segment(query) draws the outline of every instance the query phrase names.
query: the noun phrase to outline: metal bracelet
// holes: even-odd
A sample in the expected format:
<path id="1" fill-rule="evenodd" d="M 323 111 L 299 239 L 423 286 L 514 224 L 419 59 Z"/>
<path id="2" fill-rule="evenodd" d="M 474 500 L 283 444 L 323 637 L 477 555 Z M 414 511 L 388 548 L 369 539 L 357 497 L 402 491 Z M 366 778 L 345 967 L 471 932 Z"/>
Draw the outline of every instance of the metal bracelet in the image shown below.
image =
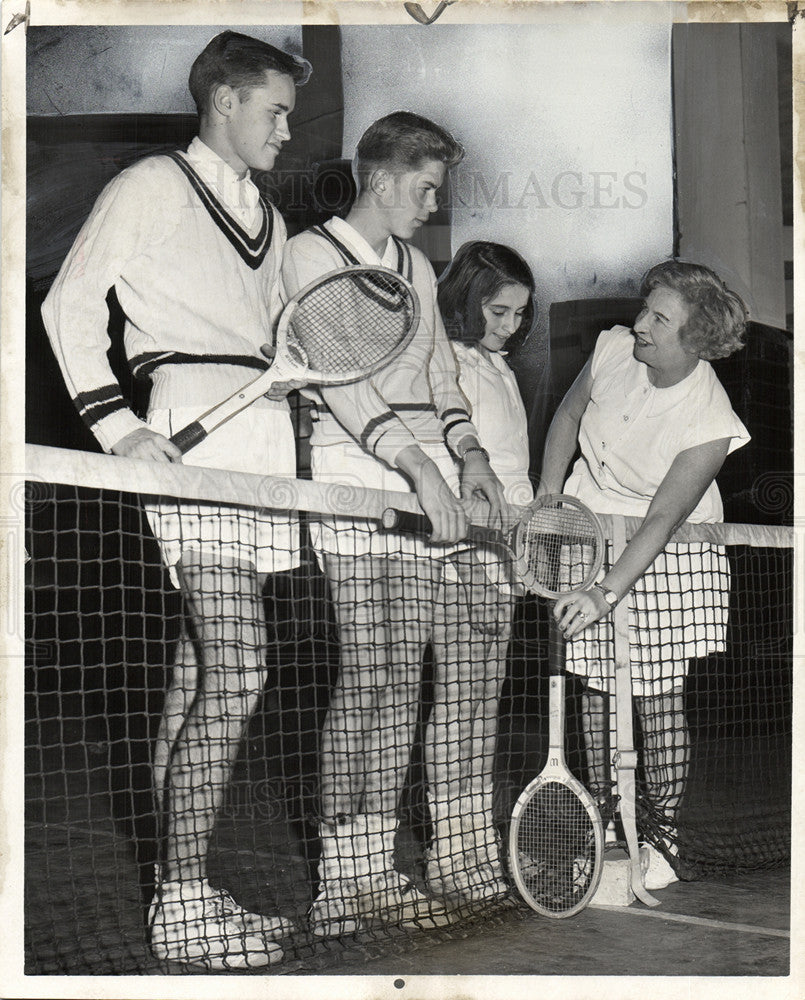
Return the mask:
<path id="1" fill-rule="evenodd" d="M 485 459 L 488 463 L 490 461 L 490 457 L 488 452 L 483 448 L 479 446 L 471 446 L 464 451 L 461 457 L 461 462 L 465 461 L 468 454 L 473 452 L 480 453 Z"/>

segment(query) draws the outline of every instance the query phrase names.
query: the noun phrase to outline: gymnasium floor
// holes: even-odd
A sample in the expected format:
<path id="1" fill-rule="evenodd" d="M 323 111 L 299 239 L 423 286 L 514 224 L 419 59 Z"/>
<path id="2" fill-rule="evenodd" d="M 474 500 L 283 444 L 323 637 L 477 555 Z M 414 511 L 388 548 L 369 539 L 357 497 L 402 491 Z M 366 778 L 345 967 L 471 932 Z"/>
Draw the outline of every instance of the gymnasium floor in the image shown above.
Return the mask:
<path id="1" fill-rule="evenodd" d="M 328 969 L 328 974 L 403 977 L 416 975 L 675 976 L 786 976 L 789 971 L 789 871 L 781 869 L 675 884 L 654 893 L 661 903 L 655 910 L 636 903 L 626 908 L 608 909 L 591 907 L 570 919 L 550 920 L 537 915 L 512 918 L 487 928 L 473 926 L 464 938 L 421 947 L 410 953 L 367 961 L 344 959 L 337 968 Z"/>

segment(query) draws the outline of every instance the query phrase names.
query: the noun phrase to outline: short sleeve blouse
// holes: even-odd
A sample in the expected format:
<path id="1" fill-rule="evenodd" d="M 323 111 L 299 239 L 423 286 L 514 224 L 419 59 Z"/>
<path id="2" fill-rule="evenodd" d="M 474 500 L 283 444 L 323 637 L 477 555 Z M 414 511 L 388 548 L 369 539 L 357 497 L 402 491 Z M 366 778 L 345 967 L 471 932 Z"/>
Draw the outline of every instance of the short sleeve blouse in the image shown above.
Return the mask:
<path id="1" fill-rule="evenodd" d="M 647 367 L 633 357 L 633 339 L 629 328 L 619 326 L 600 333 L 591 362 L 592 383 L 591 398 L 580 423 L 579 438 L 581 453 L 564 488 L 598 512 L 643 516 L 678 453 L 715 439 L 730 438 L 730 453 L 748 442 L 751 436 L 732 409 L 729 399 L 708 361 L 700 360 L 692 373 L 672 387 L 656 388 L 649 380 Z M 723 520 L 723 509 L 718 489 L 714 481 L 688 519 L 694 522 L 710 522 Z"/>

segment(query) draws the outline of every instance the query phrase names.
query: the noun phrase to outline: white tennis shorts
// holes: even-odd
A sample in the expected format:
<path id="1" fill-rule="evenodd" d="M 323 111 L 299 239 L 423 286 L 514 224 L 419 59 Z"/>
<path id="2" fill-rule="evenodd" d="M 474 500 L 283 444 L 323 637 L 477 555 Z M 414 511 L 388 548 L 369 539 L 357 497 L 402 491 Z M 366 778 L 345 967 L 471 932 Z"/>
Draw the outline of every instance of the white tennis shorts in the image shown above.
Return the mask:
<path id="1" fill-rule="evenodd" d="M 293 513 L 269 512 L 259 508 L 233 507 L 166 499 L 158 504 L 146 504 L 146 514 L 174 586 L 180 587 L 175 567 L 185 553 L 200 553 L 218 560 L 232 560 L 255 567 L 257 573 L 272 573 L 292 569 L 299 565 L 299 540 L 298 517 Z M 286 404 L 261 399 L 217 429 L 184 456 L 184 464 L 231 471 L 295 477 L 295 440 Z M 199 417 L 199 407 L 151 410 L 147 421 L 150 428 L 168 437 Z"/>

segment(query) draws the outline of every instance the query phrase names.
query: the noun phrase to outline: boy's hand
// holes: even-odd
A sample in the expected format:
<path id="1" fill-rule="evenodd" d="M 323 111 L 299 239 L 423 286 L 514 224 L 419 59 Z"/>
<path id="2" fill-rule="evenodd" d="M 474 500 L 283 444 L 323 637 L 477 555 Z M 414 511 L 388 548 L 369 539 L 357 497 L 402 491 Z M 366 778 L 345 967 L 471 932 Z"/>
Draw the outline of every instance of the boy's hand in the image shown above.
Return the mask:
<path id="1" fill-rule="evenodd" d="M 168 463 L 182 463 L 182 451 L 166 437 L 146 427 L 142 427 L 133 431 L 118 441 L 111 449 L 113 454 L 125 457 Z"/>
<path id="2" fill-rule="evenodd" d="M 412 479 L 420 505 L 432 524 L 431 542 L 442 544 L 451 544 L 463 539 L 466 535 L 468 524 L 467 517 L 461 502 L 455 495 L 444 479 L 435 463 L 415 444 L 406 448 L 396 458 L 397 466 Z"/>
<path id="3" fill-rule="evenodd" d="M 264 394 L 266 398 L 276 401 L 284 399 L 291 391 L 303 388 L 308 383 L 303 380 L 292 379 L 286 382 L 279 382 L 274 385 Z M 272 362 L 276 354 L 276 350 L 272 344 L 263 344 L 260 349 L 262 354 Z"/>

